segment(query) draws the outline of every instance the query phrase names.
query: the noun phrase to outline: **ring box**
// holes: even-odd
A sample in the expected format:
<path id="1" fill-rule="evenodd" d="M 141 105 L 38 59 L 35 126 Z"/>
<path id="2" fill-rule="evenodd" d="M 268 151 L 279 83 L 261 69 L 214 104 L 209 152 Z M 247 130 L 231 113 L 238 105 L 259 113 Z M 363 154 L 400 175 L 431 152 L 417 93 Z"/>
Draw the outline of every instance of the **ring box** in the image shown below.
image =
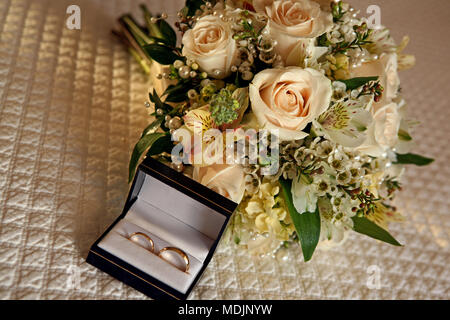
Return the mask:
<path id="1" fill-rule="evenodd" d="M 186 299 L 200 278 L 210 261 L 229 220 L 238 204 L 148 156 L 138 168 L 122 213 L 91 247 L 86 261 L 90 264 L 154 299 Z M 191 265 L 187 273 L 157 256 L 157 251 L 168 246 L 179 248 L 187 254 Z M 143 246 L 128 239 L 133 232 L 142 232 L 151 237 L 154 242 L 156 255 Z"/>

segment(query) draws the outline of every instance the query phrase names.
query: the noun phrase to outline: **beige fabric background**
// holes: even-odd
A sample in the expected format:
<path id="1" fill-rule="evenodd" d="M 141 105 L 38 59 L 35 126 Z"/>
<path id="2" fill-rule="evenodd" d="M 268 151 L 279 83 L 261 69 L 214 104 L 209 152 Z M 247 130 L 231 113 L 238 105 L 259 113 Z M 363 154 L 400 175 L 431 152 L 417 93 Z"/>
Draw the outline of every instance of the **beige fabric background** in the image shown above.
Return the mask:
<path id="1" fill-rule="evenodd" d="M 138 67 L 119 43 L 110 36 L 110 31 L 118 14 L 130 11 L 136 12 L 139 1 L 119 0 L 101 1 L 65 0 L 0 0 L 0 299 L 144 299 L 143 295 L 90 266 L 84 262 L 89 246 L 120 213 L 128 188 L 126 180 L 130 151 L 140 132 L 149 120 L 144 107 L 148 86 Z M 303 263 L 297 248 L 288 249 L 288 261 L 253 258 L 222 245 L 192 295 L 192 299 L 448 299 L 450 280 L 450 215 L 449 118 L 450 70 L 448 60 L 450 45 L 448 41 L 450 5 L 448 0 L 357 1 L 357 6 L 364 9 L 370 4 L 379 4 L 382 10 L 382 22 L 391 27 L 397 40 L 407 33 L 413 38 L 407 51 L 417 55 L 417 68 L 402 73 L 402 89 L 409 102 L 412 115 L 423 122 L 416 132 L 417 152 L 435 157 L 437 162 L 426 168 L 409 168 L 404 183 L 405 188 L 397 203 L 408 218 L 407 222 L 392 226 L 392 232 L 406 247 L 394 248 L 354 234 L 344 246 L 327 252 L 317 252 L 312 262 Z M 66 8 L 68 4 L 80 4 L 82 12 L 82 31 L 65 29 Z M 381 289 L 368 289 L 368 267 L 373 265 L 379 267 Z M 153 11 L 161 9 L 174 13 L 181 2 L 148 0 Z"/>

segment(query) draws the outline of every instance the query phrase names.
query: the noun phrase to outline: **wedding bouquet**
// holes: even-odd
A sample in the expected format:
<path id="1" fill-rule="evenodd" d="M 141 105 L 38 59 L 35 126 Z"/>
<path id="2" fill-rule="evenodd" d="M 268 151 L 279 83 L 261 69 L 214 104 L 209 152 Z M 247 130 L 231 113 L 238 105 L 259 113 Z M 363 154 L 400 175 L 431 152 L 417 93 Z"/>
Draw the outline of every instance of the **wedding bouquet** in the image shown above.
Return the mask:
<path id="1" fill-rule="evenodd" d="M 155 120 L 145 129 L 131 156 L 129 178 L 133 178 L 137 164 L 143 155 L 155 157 L 239 204 L 227 229 L 226 239 L 256 254 L 271 254 L 281 247 L 294 242 L 300 243 L 305 261 L 310 260 L 317 246 L 325 247 L 341 244 L 351 230 L 394 245 L 401 245 L 388 233 L 388 223 L 405 219 L 391 203 L 397 191 L 401 190 L 400 180 L 405 164 L 426 165 L 433 160 L 409 152 L 412 144 L 411 129 L 416 123 L 406 118 L 406 105 L 401 96 L 398 70 L 412 67 L 415 61 L 413 56 L 402 53 L 408 42 L 406 36 L 399 45 L 395 43 L 386 27 L 373 25 L 346 3 L 338 1 L 288 0 L 216 1 L 188 0 L 178 15 L 175 25 L 182 37 L 177 40 L 177 32 L 166 22 L 167 14 L 153 15 L 142 5 L 145 26 L 141 26 L 129 14 L 120 18 L 121 29 L 116 33 L 126 44 L 147 73 L 153 77 L 153 89 L 146 104 Z"/>

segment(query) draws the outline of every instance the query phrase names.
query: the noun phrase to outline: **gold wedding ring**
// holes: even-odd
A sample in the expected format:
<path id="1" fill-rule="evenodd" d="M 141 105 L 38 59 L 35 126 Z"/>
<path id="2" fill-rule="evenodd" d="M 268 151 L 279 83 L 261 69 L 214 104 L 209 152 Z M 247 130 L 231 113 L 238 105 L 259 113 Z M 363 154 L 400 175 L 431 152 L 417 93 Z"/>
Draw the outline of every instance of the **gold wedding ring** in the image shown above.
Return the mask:
<path id="1" fill-rule="evenodd" d="M 175 247 L 164 247 L 159 251 L 158 256 L 162 259 L 176 267 L 181 270 L 187 273 L 189 269 L 190 265 L 190 262 L 188 257 L 186 253 L 180 249 Z M 184 270 L 180 269 L 180 268 L 169 261 L 167 259 L 163 258 L 161 254 L 167 251 L 172 251 L 176 253 L 182 257 L 186 265 Z"/>
<path id="2" fill-rule="evenodd" d="M 177 268 L 187 273 L 189 269 L 190 266 L 190 262 L 188 257 L 186 253 L 180 249 L 175 247 L 164 247 L 157 253 L 158 257 Z M 169 261 L 162 256 L 162 252 L 163 253 L 167 251 L 171 251 L 174 252 L 183 258 L 183 259 L 185 263 L 185 268 L 184 270 L 180 268 L 173 263 Z M 154 253 L 155 245 L 154 247 L 154 242 L 151 238 L 151 237 L 144 233 L 140 232 L 134 232 L 129 236 L 129 240 L 134 242 L 136 243 L 137 242 L 132 239 L 135 238 L 141 237 L 143 238 L 150 244 L 151 248 L 150 252 Z"/>
<path id="3" fill-rule="evenodd" d="M 134 239 L 132 238 L 141 237 L 145 239 L 150 243 L 151 247 L 151 252 L 155 251 L 154 250 L 154 242 L 147 234 L 140 232 L 133 232 L 129 237 L 130 240 L 134 242 L 137 242 L 132 240 Z"/>

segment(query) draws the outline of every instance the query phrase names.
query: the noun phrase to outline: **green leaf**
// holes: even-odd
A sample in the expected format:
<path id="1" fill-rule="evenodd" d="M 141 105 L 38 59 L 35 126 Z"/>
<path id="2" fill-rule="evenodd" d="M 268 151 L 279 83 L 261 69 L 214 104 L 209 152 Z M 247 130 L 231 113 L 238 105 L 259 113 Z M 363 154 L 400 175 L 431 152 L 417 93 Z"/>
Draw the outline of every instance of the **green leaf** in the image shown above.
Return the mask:
<path id="1" fill-rule="evenodd" d="M 149 93 L 149 100 L 155 104 L 155 110 L 157 109 L 161 109 L 165 111 L 169 111 L 169 110 L 173 109 L 171 105 L 162 102 L 155 89 L 154 88 L 153 93 Z"/>
<path id="2" fill-rule="evenodd" d="M 400 140 L 407 141 L 411 141 L 412 139 L 412 138 L 407 131 L 406 131 L 402 129 L 400 129 L 398 133 L 398 136 Z"/>
<path id="3" fill-rule="evenodd" d="M 375 77 L 358 77 L 346 80 L 339 80 L 337 81 L 342 82 L 346 85 L 346 89 L 349 90 L 353 90 L 358 88 L 362 86 L 371 81 L 375 81 L 378 80 L 378 76 L 373 76 Z"/>
<path id="4" fill-rule="evenodd" d="M 171 45 L 168 40 L 167 40 L 163 38 L 151 36 L 150 35 L 151 39 L 155 42 L 153 43 L 159 44 L 165 46 L 171 46 Z"/>
<path id="5" fill-rule="evenodd" d="M 170 85 L 165 91 L 163 95 L 167 95 L 165 101 L 170 102 L 182 102 L 188 100 L 187 93 L 190 87 L 183 83 L 180 84 L 174 85 Z"/>
<path id="6" fill-rule="evenodd" d="M 141 138 L 148 134 L 149 133 L 153 133 L 152 131 L 158 128 L 159 128 L 162 123 L 164 119 L 163 117 L 160 117 L 154 121 L 147 126 L 144 130 L 141 136 Z"/>
<path id="7" fill-rule="evenodd" d="M 169 46 L 174 47 L 176 46 L 177 38 L 176 34 L 174 30 L 165 20 L 161 19 L 159 21 L 159 29 L 162 34 L 162 37 Z"/>
<path id="8" fill-rule="evenodd" d="M 148 44 L 143 47 L 144 51 L 153 59 L 159 63 L 163 65 L 168 65 L 172 64 L 177 60 L 181 58 L 181 57 L 174 53 L 172 49 L 166 46 L 159 44 Z"/>
<path id="9" fill-rule="evenodd" d="M 320 234 L 320 217 L 317 206 L 316 212 L 310 212 L 298 213 L 293 203 L 291 190 L 292 182 L 291 180 L 285 180 L 281 178 L 279 181 L 281 186 L 281 191 L 294 225 L 300 241 L 305 263 L 311 259 L 319 240 Z"/>
<path id="10" fill-rule="evenodd" d="M 170 94 L 169 94 L 166 99 L 167 102 L 175 102 L 173 103 L 183 102 L 187 100 L 187 97 L 186 92 L 174 92 Z"/>
<path id="11" fill-rule="evenodd" d="M 157 93 L 155 89 L 153 89 L 153 93 L 151 93 L 150 91 L 149 96 L 150 101 L 154 103 L 155 105 L 155 109 L 160 108 L 164 108 L 164 106 Z"/>
<path id="12" fill-rule="evenodd" d="M 205 4 L 206 1 L 202 0 L 186 0 L 186 4 L 184 5 L 188 8 L 188 12 L 187 15 L 190 16 L 194 16 L 197 10 L 200 9 L 201 5 Z"/>
<path id="13" fill-rule="evenodd" d="M 318 45 L 322 47 L 326 47 L 330 46 L 331 42 L 327 39 L 326 33 L 322 34 L 322 35 L 318 37 Z"/>
<path id="14" fill-rule="evenodd" d="M 131 182 L 135 174 L 136 168 L 138 164 L 139 160 L 144 152 L 149 148 L 159 139 L 166 135 L 166 133 L 152 133 L 144 136 L 137 142 L 132 153 L 129 165 L 129 182 Z"/>
<path id="15" fill-rule="evenodd" d="M 166 135 L 160 138 L 152 144 L 147 153 L 147 157 L 148 156 L 158 155 L 164 152 L 168 152 L 169 153 L 172 151 L 173 145 L 172 139 L 170 134 L 166 134 Z"/>
<path id="16" fill-rule="evenodd" d="M 393 163 L 398 164 L 413 164 L 419 166 L 424 166 L 429 164 L 433 162 L 435 160 L 434 159 L 421 156 L 416 154 L 409 153 L 407 154 L 397 154 L 397 161 Z"/>
<path id="17" fill-rule="evenodd" d="M 354 225 L 354 231 L 368 236 L 375 239 L 397 246 L 402 246 L 398 241 L 389 234 L 389 232 L 379 226 L 375 223 L 365 217 L 360 217 L 354 216 L 352 218 Z"/>

